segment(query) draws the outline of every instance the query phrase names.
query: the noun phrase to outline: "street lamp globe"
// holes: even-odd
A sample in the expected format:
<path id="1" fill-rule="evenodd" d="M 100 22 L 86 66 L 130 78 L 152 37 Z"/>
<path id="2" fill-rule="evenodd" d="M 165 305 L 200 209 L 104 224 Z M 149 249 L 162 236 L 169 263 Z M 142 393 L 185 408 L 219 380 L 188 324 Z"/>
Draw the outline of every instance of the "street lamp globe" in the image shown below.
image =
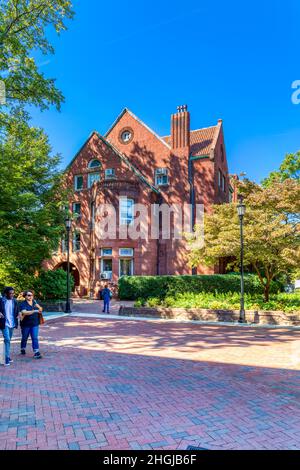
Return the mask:
<path id="1" fill-rule="evenodd" d="M 243 202 L 243 198 L 241 195 L 239 198 L 239 204 L 237 206 L 237 210 L 239 217 L 243 217 L 245 215 L 246 207 L 244 203 Z"/>
<path id="2" fill-rule="evenodd" d="M 71 228 L 71 224 L 72 222 L 70 218 L 68 216 L 65 220 L 65 225 L 67 230 L 69 230 Z"/>

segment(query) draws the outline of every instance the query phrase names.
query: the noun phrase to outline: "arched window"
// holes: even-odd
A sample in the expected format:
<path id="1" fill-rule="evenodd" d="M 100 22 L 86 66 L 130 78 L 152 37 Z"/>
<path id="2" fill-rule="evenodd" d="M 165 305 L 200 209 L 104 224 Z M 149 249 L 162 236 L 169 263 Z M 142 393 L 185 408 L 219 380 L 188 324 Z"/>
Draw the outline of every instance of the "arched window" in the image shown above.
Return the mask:
<path id="1" fill-rule="evenodd" d="M 88 168 L 91 169 L 97 168 L 101 167 L 101 164 L 99 160 L 95 159 L 93 160 L 91 160 L 88 165 Z"/>

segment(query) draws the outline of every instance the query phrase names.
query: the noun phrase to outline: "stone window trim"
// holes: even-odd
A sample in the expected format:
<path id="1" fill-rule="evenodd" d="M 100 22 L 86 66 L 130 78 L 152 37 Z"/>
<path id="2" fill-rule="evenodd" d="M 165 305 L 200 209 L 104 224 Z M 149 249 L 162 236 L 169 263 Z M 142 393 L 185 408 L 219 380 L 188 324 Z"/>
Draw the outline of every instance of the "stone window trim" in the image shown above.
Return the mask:
<path id="1" fill-rule="evenodd" d="M 123 128 L 122 128 L 119 133 L 118 138 L 121 144 L 126 145 L 130 143 L 133 139 L 134 133 L 132 128 L 127 126 Z M 131 135 L 129 140 L 125 141 L 122 139 L 122 136 L 126 131 L 130 133 Z"/>

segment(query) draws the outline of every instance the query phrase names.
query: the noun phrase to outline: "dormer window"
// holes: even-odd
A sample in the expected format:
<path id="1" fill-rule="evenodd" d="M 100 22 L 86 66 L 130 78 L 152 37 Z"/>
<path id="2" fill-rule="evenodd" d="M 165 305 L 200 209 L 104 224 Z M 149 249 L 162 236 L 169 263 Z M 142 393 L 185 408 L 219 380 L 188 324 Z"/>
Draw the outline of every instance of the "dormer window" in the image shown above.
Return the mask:
<path id="1" fill-rule="evenodd" d="M 169 183 L 168 173 L 168 169 L 166 168 L 157 168 L 155 171 L 155 185 L 157 186 L 168 185 Z"/>

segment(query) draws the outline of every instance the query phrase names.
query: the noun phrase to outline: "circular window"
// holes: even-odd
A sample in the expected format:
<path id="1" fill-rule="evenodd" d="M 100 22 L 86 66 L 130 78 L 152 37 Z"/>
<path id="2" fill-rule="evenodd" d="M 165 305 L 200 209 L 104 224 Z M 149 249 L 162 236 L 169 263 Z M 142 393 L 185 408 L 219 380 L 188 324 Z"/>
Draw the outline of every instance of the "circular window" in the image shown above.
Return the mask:
<path id="1" fill-rule="evenodd" d="M 129 143 L 132 140 L 133 136 L 133 132 L 131 128 L 125 128 L 127 129 L 122 129 L 119 135 L 119 138 L 122 143 L 125 144 Z"/>

